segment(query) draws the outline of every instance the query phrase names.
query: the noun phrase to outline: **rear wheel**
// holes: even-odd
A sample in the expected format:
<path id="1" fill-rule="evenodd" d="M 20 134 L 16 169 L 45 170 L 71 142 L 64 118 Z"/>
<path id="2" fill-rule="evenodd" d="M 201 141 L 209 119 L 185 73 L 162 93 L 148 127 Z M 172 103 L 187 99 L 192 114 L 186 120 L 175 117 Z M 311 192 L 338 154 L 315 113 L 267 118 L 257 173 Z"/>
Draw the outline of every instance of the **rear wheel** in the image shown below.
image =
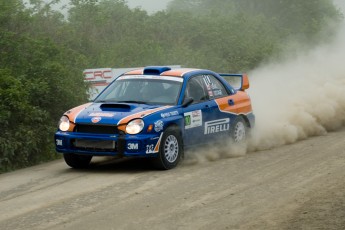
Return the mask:
<path id="1" fill-rule="evenodd" d="M 76 154 L 66 153 L 67 154 L 63 154 L 66 164 L 73 168 L 79 169 L 86 168 L 88 167 L 91 161 L 92 157 L 93 156 L 84 155 L 80 155 Z"/>
<path id="2" fill-rule="evenodd" d="M 159 169 L 165 169 L 163 170 L 171 169 L 177 166 L 180 160 L 183 155 L 182 139 L 180 134 L 177 128 L 175 127 L 170 127 L 168 128 L 167 128 L 163 135 L 160 146 L 160 151 L 159 149 L 158 157 L 154 159 L 153 160 L 154 165 Z"/>
<path id="3" fill-rule="evenodd" d="M 247 131 L 248 129 L 246 123 L 242 117 L 237 117 L 233 123 L 231 129 L 231 135 L 230 133 L 232 140 L 236 143 L 240 143 L 246 140 L 247 136 Z"/>

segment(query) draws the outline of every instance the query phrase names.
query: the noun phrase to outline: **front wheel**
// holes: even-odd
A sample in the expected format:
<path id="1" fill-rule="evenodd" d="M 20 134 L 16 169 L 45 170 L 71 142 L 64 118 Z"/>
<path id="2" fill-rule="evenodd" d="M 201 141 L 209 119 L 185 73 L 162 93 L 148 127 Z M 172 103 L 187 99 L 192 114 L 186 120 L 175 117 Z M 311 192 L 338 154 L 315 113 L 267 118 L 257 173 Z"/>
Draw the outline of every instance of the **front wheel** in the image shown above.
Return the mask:
<path id="1" fill-rule="evenodd" d="M 171 127 L 167 128 L 163 135 L 159 150 L 158 157 L 152 160 L 154 164 L 158 169 L 162 169 L 166 170 L 171 169 L 177 166 L 180 160 L 183 155 L 183 151 L 182 140 L 181 136 L 177 128 L 175 127 Z"/>
<path id="2" fill-rule="evenodd" d="M 247 131 L 248 129 L 246 123 L 242 117 L 237 117 L 233 123 L 231 127 L 231 133 L 230 133 L 232 140 L 236 143 L 240 143 L 245 141 L 247 137 Z"/>
<path id="3" fill-rule="evenodd" d="M 69 153 L 64 153 L 66 154 L 63 154 L 66 164 L 73 168 L 79 169 L 86 168 L 88 167 L 91 161 L 92 157 L 93 156 L 85 155 L 81 155 Z"/>

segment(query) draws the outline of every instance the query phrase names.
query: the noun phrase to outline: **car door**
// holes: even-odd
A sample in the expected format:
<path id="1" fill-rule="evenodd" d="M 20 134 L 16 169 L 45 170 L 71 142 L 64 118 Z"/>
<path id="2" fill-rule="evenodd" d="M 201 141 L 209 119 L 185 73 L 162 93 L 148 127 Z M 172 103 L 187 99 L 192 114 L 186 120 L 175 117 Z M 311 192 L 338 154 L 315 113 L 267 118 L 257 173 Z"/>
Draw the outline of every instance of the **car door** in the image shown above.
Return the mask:
<path id="1" fill-rule="evenodd" d="M 193 100 L 192 104 L 183 109 L 185 134 L 184 139 L 186 146 L 191 146 L 207 142 L 208 138 L 204 133 L 204 126 L 206 121 L 207 123 L 212 114 L 211 109 L 213 105 L 209 98 L 204 82 L 203 75 L 198 75 L 190 78 L 187 84 L 185 92 L 185 98 L 192 98 Z"/>
<path id="2" fill-rule="evenodd" d="M 222 82 L 218 80 L 215 76 L 208 74 L 210 75 L 204 75 L 202 76 L 205 87 L 207 92 L 207 96 L 209 100 L 208 107 L 207 115 L 205 119 L 204 128 L 204 139 L 208 141 L 215 141 L 213 140 L 222 141 L 226 141 L 226 139 L 229 135 L 231 122 L 236 115 L 235 100 L 235 96 L 230 94 L 226 89 Z M 229 110 L 224 112 L 221 108 L 225 107 Z M 228 111 L 233 110 L 233 113 Z"/>

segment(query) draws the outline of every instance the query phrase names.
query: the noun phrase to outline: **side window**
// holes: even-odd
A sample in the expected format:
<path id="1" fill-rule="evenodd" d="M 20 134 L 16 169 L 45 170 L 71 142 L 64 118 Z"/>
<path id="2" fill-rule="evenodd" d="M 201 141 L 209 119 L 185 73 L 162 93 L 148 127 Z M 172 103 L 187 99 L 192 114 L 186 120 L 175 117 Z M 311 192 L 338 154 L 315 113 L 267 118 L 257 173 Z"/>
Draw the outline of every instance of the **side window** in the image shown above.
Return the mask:
<path id="1" fill-rule="evenodd" d="M 193 99 L 193 103 L 198 103 L 204 101 L 208 99 L 207 93 L 205 90 L 202 76 L 195 76 L 197 77 L 193 77 L 188 81 L 186 90 L 185 94 L 185 98 L 188 97 L 194 98 Z"/>
<path id="2" fill-rule="evenodd" d="M 210 75 L 203 75 L 203 79 L 204 83 L 206 86 L 208 97 L 211 99 L 223 97 L 227 96 L 228 94 L 223 84 L 217 79 L 214 76 Z"/>

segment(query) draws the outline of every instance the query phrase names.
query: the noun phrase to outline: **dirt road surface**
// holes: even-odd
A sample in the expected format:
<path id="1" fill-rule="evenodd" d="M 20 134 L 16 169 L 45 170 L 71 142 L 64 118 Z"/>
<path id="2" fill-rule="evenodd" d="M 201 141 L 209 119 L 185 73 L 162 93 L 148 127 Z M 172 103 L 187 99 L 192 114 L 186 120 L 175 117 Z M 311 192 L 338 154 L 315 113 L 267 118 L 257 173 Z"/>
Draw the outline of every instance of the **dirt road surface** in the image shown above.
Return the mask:
<path id="1" fill-rule="evenodd" d="M 52 162 L 10 173 L 0 175 L 0 230 L 29 229 L 110 229 L 289 229 L 345 229 L 345 129 L 322 136 L 314 137 L 296 143 L 265 151 L 250 153 L 243 156 L 196 163 L 187 160 L 178 168 L 168 171 L 156 171 L 145 165 L 145 161 L 140 160 L 120 161 L 96 161 L 89 170 L 79 171 L 68 168 L 62 160 Z"/>

